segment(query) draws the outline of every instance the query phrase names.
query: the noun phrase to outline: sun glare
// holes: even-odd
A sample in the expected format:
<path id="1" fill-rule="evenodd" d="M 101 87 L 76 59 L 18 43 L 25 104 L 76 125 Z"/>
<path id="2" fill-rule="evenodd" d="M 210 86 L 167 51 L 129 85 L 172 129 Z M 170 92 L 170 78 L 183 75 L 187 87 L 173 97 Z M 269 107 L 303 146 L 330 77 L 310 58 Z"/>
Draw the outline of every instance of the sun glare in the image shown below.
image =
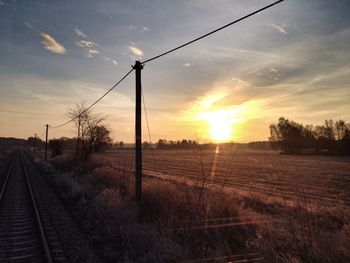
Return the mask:
<path id="1" fill-rule="evenodd" d="M 232 124 L 230 124 L 228 119 L 223 115 L 218 114 L 214 114 L 213 118 L 208 119 L 208 122 L 210 126 L 210 134 L 212 138 L 213 139 L 218 142 L 226 141 L 230 139 L 232 135 Z"/>
<path id="2" fill-rule="evenodd" d="M 217 92 L 212 92 L 194 101 L 184 117 L 191 122 L 191 125 L 196 125 L 198 133 L 197 134 L 201 135 L 207 140 L 219 143 L 233 141 L 234 139 L 241 138 L 242 123 L 246 122 L 251 119 L 256 117 L 259 113 L 265 102 L 261 100 L 247 100 L 240 103 L 234 103 L 235 97 L 224 91 L 215 91 Z"/>
<path id="3" fill-rule="evenodd" d="M 205 119 L 209 125 L 209 129 L 210 137 L 217 142 L 223 142 L 232 139 L 233 127 L 232 116 L 230 116 L 230 112 L 223 110 L 216 110 L 218 111 L 213 111 L 204 113 L 203 115 L 203 119 Z"/>

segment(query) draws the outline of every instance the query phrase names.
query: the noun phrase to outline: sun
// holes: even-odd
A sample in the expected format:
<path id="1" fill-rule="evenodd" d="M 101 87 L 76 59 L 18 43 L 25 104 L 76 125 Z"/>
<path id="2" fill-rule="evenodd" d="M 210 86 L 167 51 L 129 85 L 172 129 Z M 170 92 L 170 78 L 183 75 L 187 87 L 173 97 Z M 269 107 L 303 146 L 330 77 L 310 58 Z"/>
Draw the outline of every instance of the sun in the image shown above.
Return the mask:
<path id="1" fill-rule="evenodd" d="M 230 139 L 232 135 L 232 127 L 227 123 L 221 123 L 214 121 L 216 122 L 210 123 L 210 134 L 212 138 L 213 139 L 218 142 L 221 142 L 226 141 Z"/>
<path id="2" fill-rule="evenodd" d="M 218 142 L 222 142 L 230 140 L 232 137 L 233 129 L 232 125 L 233 125 L 232 121 L 230 119 L 229 113 L 223 110 L 218 110 L 216 111 L 208 112 L 205 114 L 205 118 L 209 126 L 209 130 L 210 136 L 214 141 Z"/>

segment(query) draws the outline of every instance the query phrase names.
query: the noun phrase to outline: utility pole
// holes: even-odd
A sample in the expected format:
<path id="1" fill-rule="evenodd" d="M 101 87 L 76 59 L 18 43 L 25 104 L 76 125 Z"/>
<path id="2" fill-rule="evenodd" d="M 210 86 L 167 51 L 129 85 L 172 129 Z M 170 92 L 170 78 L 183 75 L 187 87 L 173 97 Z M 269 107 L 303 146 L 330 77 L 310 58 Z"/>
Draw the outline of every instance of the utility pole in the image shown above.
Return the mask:
<path id="1" fill-rule="evenodd" d="M 34 143 L 34 148 L 33 153 L 35 156 L 36 152 L 36 138 L 37 134 L 35 132 Z"/>
<path id="2" fill-rule="evenodd" d="M 45 151 L 45 162 L 47 162 L 47 156 L 48 142 L 48 131 L 49 125 L 48 124 L 44 125 L 46 126 L 46 136 Z"/>
<path id="3" fill-rule="evenodd" d="M 136 89 L 135 96 L 136 100 L 135 111 L 135 200 L 139 203 L 142 198 L 142 145 L 141 141 L 142 137 L 142 128 L 141 123 L 142 119 L 141 110 L 141 100 L 142 96 L 141 83 L 141 70 L 143 69 L 143 65 L 139 61 L 135 61 L 135 65 L 132 67 L 135 69 L 136 83 Z"/>
<path id="4" fill-rule="evenodd" d="M 78 134 L 76 144 L 76 160 L 80 159 L 79 158 L 79 151 L 80 135 L 80 126 L 81 122 L 80 115 L 78 117 Z"/>

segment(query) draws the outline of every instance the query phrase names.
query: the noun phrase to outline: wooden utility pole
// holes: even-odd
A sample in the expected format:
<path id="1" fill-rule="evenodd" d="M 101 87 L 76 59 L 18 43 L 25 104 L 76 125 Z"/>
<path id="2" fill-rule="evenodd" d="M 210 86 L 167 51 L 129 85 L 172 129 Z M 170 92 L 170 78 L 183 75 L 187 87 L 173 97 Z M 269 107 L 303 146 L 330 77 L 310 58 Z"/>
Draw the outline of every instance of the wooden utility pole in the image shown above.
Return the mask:
<path id="1" fill-rule="evenodd" d="M 134 66 L 136 78 L 136 88 L 135 97 L 136 101 L 135 110 L 135 201 L 140 202 L 142 198 L 142 142 L 142 131 L 141 120 L 142 122 L 141 107 L 142 92 L 141 85 L 141 70 L 143 69 L 143 65 L 138 61 L 136 61 Z"/>
<path id="2" fill-rule="evenodd" d="M 48 142 L 48 131 L 49 125 L 48 124 L 44 125 L 46 126 L 46 136 L 45 151 L 45 162 L 47 162 L 47 156 Z"/>
<path id="3" fill-rule="evenodd" d="M 81 122 L 80 115 L 78 117 L 78 133 L 76 145 L 76 159 L 77 161 L 80 157 L 79 155 L 79 151 L 80 135 L 80 126 Z"/>
<path id="4" fill-rule="evenodd" d="M 33 153 L 35 156 L 36 152 L 36 138 L 37 134 L 35 132 L 34 143 L 34 148 Z"/>

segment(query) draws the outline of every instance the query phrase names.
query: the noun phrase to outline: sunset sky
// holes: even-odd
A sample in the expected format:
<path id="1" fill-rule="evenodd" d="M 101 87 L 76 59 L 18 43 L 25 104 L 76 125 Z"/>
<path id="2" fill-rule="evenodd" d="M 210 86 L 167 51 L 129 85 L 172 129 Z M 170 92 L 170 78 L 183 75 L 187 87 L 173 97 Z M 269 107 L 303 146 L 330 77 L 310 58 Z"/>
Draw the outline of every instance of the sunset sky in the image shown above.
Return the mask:
<path id="1" fill-rule="evenodd" d="M 269 135 L 268 126 L 282 116 L 307 124 L 321 124 L 327 118 L 350 120 L 350 0 L 285 0 L 284 2 L 189 46 L 145 65 L 142 74 L 142 82 L 152 139 L 189 139 L 212 140 L 214 132 L 222 132 L 222 140 L 245 142 L 256 140 L 267 140 Z M 75 1 L 0 1 L 0 136 L 25 138 L 44 132 L 44 124 L 58 125 L 68 120 L 67 111 L 77 103 L 90 104 L 118 81 L 131 67 L 135 60 L 145 60 L 223 25 L 273 2 L 264 0 L 185 0 Z M 96 106 L 93 110 L 108 116 L 106 124 L 112 129 L 112 139 L 132 142 L 134 137 L 134 72 L 126 80 Z M 73 124 L 50 130 L 50 137 L 74 136 Z M 148 140 L 147 129 L 144 121 L 143 128 L 143 140 Z"/>

